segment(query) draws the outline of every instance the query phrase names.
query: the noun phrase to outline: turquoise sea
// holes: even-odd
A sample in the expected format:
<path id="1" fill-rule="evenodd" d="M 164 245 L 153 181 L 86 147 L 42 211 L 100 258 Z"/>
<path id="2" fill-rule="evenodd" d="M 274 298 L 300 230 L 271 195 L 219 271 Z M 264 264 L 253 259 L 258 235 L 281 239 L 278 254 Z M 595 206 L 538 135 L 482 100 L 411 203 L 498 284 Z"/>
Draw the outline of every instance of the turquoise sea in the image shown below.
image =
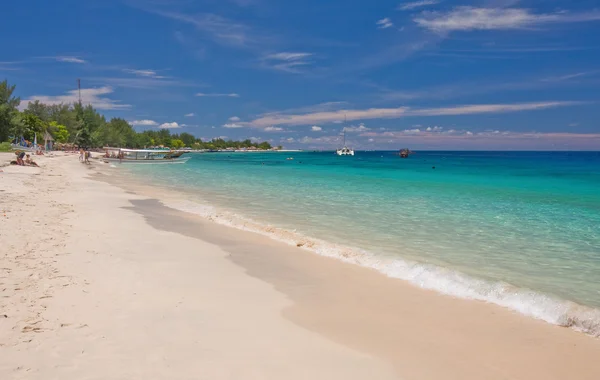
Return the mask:
<path id="1" fill-rule="evenodd" d="M 355 157 L 339 157 L 330 152 L 246 153 L 191 153 L 192 157 L 185 165 L 130 165 L 123 169 L 181 192 L 189 202 L 170 206 L 198 213 L 238 227 L 254 230 L 293 244 L 297 243 L 318 253 L 374 268 L 389 276 L 407 280 L 416 285 L 455 296 L 492 302 L 555 324 L 570 326 L 596 336 L 600 334 L 600 152 L 429 152 L 419 152 L 404 160 L 392 152 L 357 152 Z"/>

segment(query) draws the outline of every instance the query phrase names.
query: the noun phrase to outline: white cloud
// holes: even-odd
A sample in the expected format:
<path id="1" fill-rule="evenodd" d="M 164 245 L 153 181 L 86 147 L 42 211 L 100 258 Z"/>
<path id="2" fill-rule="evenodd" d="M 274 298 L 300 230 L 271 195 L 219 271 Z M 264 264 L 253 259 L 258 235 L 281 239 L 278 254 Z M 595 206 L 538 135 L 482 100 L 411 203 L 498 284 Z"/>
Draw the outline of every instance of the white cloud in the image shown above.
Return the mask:
<path id="1" fill-rule="evenodd" d="M 298 52 L 279 52 L 281 53 L 270 54 L 265 57 L 268 59 L 280 60 L 289 61 L 293 61 L 302 59 L 313 55 L 312 53 Z"/>
<path id="2" fill-rule="evenodd" d="M 447 12 L 423 12 L 418 16 L 414 18 L 414 22 L 421 27 L 437 32 L 442 32 L 480 30 L 504 30 L 529 28 L 544 24 L 553 23 L 564 23 L 575 22 L 596 21 L 600 20 L 600 11 L 592 11 L 584 13 L 577 13 L 561 12 L 548 14 L 534 13 L 527 9 L 517 8 L 480 8 L 469 6 L 458 6 Z"/>
<path id="3" fill-rule="evenodd" d="M 389 18 L 384 18 L 376 22 L 376 25 L 378 25 L 378 28 L 381 29 L 386 29 L 391 27 L 394 25 Z"/>
<path id="4" fill-rule="evenodd" d="M 305 59 L 313 55 L 312 53 L 300 52 L 281 52 L 279 53 L 270 54 L 264 57 L 263 61 L 263 65 L 269 68 L 287 72 L 292 73 L 300 73 L 299 67 L 310 65 L 310 62 Z"/>
<path id="5" fill-rule="evenodd" d="M 121 110 L 131 108 L 131 105 L 125 104 L 120 104 L 119 101 L 101 96 L 113 93 L 113 89 L 108 86 L 98 88 L 89 88 L 81 89 L 81 98 L 82 104 L 86 105 L 90 104 L 95 108 L 99 110 Z M 78 102 L 79 97 L 78 90 L 75 89 L 68 92 L 64 95 L 51 96 L 43 95 L 34 95 L 22 101 L 19 108 L 25 109 L 29 103 L 37 100 L 42 103 L 50 105 L 61 104 L 72 104 Z"/>
<path id="6" fill-rule="evenodd" d="M 145 119 L 146 120 L 135 120 L 128 122 L 133 126 L 155 126 L 159 124 L 157 122 L 153 120 L 149 120 Z"/>
<path id="7" fill-rule="evenodd" d="M 140 70 L 136 69 L 123 69 L 123 73 L 124 72 L 136 75 L 136 76 L 152 78 L 159 79 L 166 78 L 163 76 L 158 75 L 155 70 L 147 69 Z"/>
<path id="8" fill-rule="evenodd" d="M 540 132 L 520 132 L 496 130 L 477 132 L 466 130 L 450 130 L 446 132 L 410 134 L 404 131 L 388 132 L 381 133 L 377 132 L 367 132 L 361 135 L 371 143 L 380 144 L 426 144 L 437 149 L 449 148 L 456 149 L 475 149 L 504 150 L 508 149 L 531 150 L 569 150 L 576 149 L 597 150 L 600 145 L 600 133 L 577 133 L 555 132 L 546 133 Z"/>
<path id="9" fill-rule="evenodd" d="M 567 126 L 571 127 L 575 127 L 579 126 L 579 123 L 571 123 Z"/>
<path id="10" fill-rule="evenodd" d="M 5 61 L 4 62 L 0 62 L 0 71 L 15 71 L 20 70 L 20 68 L 12 65 L 23 63 L 19 61 L 12 61 L 14 62 L 7 61 L 9 62 Z"/>
<path id="11" fill-rule="evenodd" d="M 319 126 L 312 126 L 311 129 L 313 131 L 322 131 L 322 128 Z"/>
<path id="12" fill-rule="evenodd" d="M 426 130 L 428 132 L 438 132 L 443 130 L 443 127 L 435 126 L 433 127 L 427 127 Z"/>
<path id="13" fill-rule="evenodd" d="M 420 1 L 410 2 L 402 4 L 397 7 L 397 10 L 411 10 L 422 7 L 439 4 L 441 2 L 438 0 L 422 0 Z"/>
<path id="14" fill-rule="evenodd" d="M 440 116 L 463 115 L 494 113 L 503 113 L 545 109 L 582 104 L 579 102 L 557 102 L 539 102 L 512 104 L 495 104 L 475 105 L 457 106 L 453 107 L 435 108 L 411 110 L 407 113 L 407 116 Z"/>
<path id="15" fill-rule="evenodd" d="M 159 128 L 164 129 L 173 129 L 180 128 L 186 125 L 180 125 L 176 122 L 171 122 L 169 123 L 164 123 L 160 125 L 159 124 Z"/>
<path id="16" fill-rule="evenodd" d="M 308 113 L 316 112 L 333 111 L 343 109 L 348 103 L 344 101 L 331 101 L 312 105 L 293 108 L 275 112 L 275 113 L 280 114 L 285 114 Z M 344 121 L 341 119 L 340 123 Z M 262 115 L 268 115 L 268 113 Z"/>
<path id="17" fill-rule="evenodd" d="M 275 125 L 310 125 L 320 123 L 330 123 L 346 119 L 349 121 L 374 119 L 393 119 L 411 116 L 439 116 L 462 115 L 493 113 L 502 113 L 523 111 L 538 110 L 582 104 L 581 102 L 563 101 L 556 101 L 552 102 L 539 102 L 508 104 L 491 104 L 458 106 L 438 108 L 412 109 L 408 107 L 388 108 L 374 108 L 359 110 L 346 110 L 328 111 L 299 114 L 290 114 L 272 113 L 264 115 L 248 123 L 255 127 L 265 127 Z"/>
<path id="18" fill-rule="evenodd" d="M 280 127 L 270 126 L 269 127 L 265 127 L 263 130 L 266 132 L 270 132 L 283 131 L 283 128 Z"/>
<path id="19" fill-rule="evenodd" d="M 191 15 L 173 12 L 167 12 L 145 9 L 146 10 L 158 14 L 162 16 L 193 25 L 200 31 L 211 37 L 214 41 L 224 45 L 241 48 L 252 46 L 268 41 L 262 38 L 255 33 L 247 26 L 214 14 L 206 13 Z"/>
<path id="20" fill-rule="evenodd" d="M 314 146 L 319 146 L 323 147 L 326 146 L 339 145 L 340 139 L 339 134 L 334 136 L 325 136 L 315 137 L 305 136 L 301 138 L 296 140 L 298 143 L 307 144 L 311 144 Z"/>
<path id="21" fill-rule="evenodd" d="M 93 82 L 103 83 L 107 83 L 116 87 L 134 88 L 141 89 L 150 89 L 158 87 L 193 87 L 198 85 L 196 83 L 167 79 L 161 79 L 165 77 L 144 77 L 139 76 L 135 77 L 92 77 L 86 78 Z"/>
<path id="22" fill-rule="evenodd" d="M 235 122 L 239 122 L 241 119 L 239 117 L 235 116 L 232 117 L 231 118 L 230 116 L 229 121 Z"/>
<path id="23" fill-rule="evenodd" d="M 555 77 L 545 78 L 540 81 L 544 82 L 559 82 L 568 81 L 568 80 L 591 75 L 596 74 L 599 72 L 597 71 L 591 71 L 587 72 L 581 72 L 570 74 Z"/>
<path id="24" fill-rule="evenodd" d="M 229 124 L 224 124 L 223 127 L 226 128 L 234 129 L 237 128 L 244 128 L 245 126 L 240 124 L 232 123 L 227 123 Z"/>
<path id="25" fill-rule="evenodd" d="M 203 97 L 227 97 L 236 98 L 240 97 L 240 95 L 236 93 L 207 93 L 198 93 L 194 96 Z"/>
<path id="26" fill-rule="evenodd" d="M 187 117 L 194 117 L 195 115 L 195 113 L 189 113 L 183 116 Z"/>
<path id="27" fill-rule="evenodd" d="M 403 115 L 408 108 L 404 107 L 398 107 L 400 108 L 383 109 L 349 110 L 326 111 L 302 114 L 291 115 L 274 113 L 265 115 L 250 122 L 253 126 L 261 127 L 280 124 L 289 125 L 308 125 L 320 123 L 336 122 L 342 120 L 346 117 L 349 121 L 365 119 L 386 118 L 397 118 Z"/>
<path id="28" fill-rule="evenodd" d="M 349 132 L 363 132 L 371 130 L 362 123 L 357 126 L 352 126 L 343 128 L 344 131 Z"/>
<path id="29" fill-rule="evenodd" d="M 80 58 L 72 56 L 56 56 L 58 57 L 54 57 L 56 61 L 63 62 L 72 63 L 83 64 L 88 62 Z"/>

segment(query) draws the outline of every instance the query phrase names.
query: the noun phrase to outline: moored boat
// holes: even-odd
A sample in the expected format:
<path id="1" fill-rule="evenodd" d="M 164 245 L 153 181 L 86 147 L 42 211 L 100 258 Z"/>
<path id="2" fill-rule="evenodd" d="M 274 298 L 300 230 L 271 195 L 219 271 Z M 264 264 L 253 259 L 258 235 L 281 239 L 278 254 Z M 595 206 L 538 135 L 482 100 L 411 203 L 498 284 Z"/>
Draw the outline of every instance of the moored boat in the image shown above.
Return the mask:
<path id="1" fill-rule="evenodd" d="M 155 164 L 184 163 L 192 157 L 182 157 L 187 151 L 175 151 L 168 149 L 131 149 L 115 148 L 105 147 L 105 154 L 102 158 L 103 161 L 109 163 L 132 163 Z"/>
<path id="2" fill-rule="evenodd" d="M 345 126 L 342 131 L 343 139 L 343 147 L 336 150 L 336 154 L 339 156 L 354 156 L 354 150 L 346 146 L 346 137 L 345 130 Z M 346 123 L 346 118 L 344 121 L 344 126 Z"/>
<path id="3" fill-rule="evenodd" d="M 414 153 L 408 149 L 402 149 L 401 151 L 400 149 L 399 156 L 402 158 L 408 158 L 410 154 Z"/>

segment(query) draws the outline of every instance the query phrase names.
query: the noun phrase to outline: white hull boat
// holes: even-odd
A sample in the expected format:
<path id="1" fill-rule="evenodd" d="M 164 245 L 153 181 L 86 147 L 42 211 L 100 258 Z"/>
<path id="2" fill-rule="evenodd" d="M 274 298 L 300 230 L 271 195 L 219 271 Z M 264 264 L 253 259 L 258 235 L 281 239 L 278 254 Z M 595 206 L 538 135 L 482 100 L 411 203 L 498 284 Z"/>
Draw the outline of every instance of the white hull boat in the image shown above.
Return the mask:
<path id="1" fill-rule="evenodd" d="M 132 164 L 181 164 L 186 162 L 192 157 L 181 157 L 187 152 L 183 151 L 161 150 L 145 150 L 113 148 L 104 148 L 106 152 L 104 156 L 100 159 L 107 163 Z"/>
<path id="2" fill-rule="evenodd" d="M 354 150 L 346 146 L 345 135 L 345 128 L 344 126 L 343 133 L 343 148 L 338 149 L 336 150 L 336 154 L 339 156 L 354 156 Z"/>
<path id="3" fill-rule="evenodd" d="M 344 146 L 343 148 L 339 149 L 336 150 L 336 154 L 339 156 L 347 155 L 354 156 L 354 150 Z"/>

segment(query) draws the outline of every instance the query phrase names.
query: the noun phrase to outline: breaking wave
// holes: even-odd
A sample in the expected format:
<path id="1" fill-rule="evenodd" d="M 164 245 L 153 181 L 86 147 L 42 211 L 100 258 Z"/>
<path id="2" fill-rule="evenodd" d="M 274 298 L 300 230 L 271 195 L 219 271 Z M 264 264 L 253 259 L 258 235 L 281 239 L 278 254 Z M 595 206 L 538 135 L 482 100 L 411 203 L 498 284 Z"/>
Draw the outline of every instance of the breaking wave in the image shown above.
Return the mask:
<path id="1" fill-rule="evenodd" d="M 309 237 L 296 232 L 260 223 L 235 213 L 218 210 L 214 207 L 189 201 L 163 201 L 167 207 L 198 215 L 210 221 L 263 235 L 287 244 L 309 250 L 317 254 L 337 259 L 344 262 L 374 269 L 389 277 L 404 280 L 423 289 L 428 289 L 459 298 L 482 301 L 498 305 L 537 319 L 556 325 L 572 328 L 595 337 L 600 337 L 600 310 L 581 305 L 527 289 L 519 288 L 503 282 L 491 282 L 480 279 L 443 267 L 395 258 L 381 257 L 365 250 L 340 245 Z"/>

